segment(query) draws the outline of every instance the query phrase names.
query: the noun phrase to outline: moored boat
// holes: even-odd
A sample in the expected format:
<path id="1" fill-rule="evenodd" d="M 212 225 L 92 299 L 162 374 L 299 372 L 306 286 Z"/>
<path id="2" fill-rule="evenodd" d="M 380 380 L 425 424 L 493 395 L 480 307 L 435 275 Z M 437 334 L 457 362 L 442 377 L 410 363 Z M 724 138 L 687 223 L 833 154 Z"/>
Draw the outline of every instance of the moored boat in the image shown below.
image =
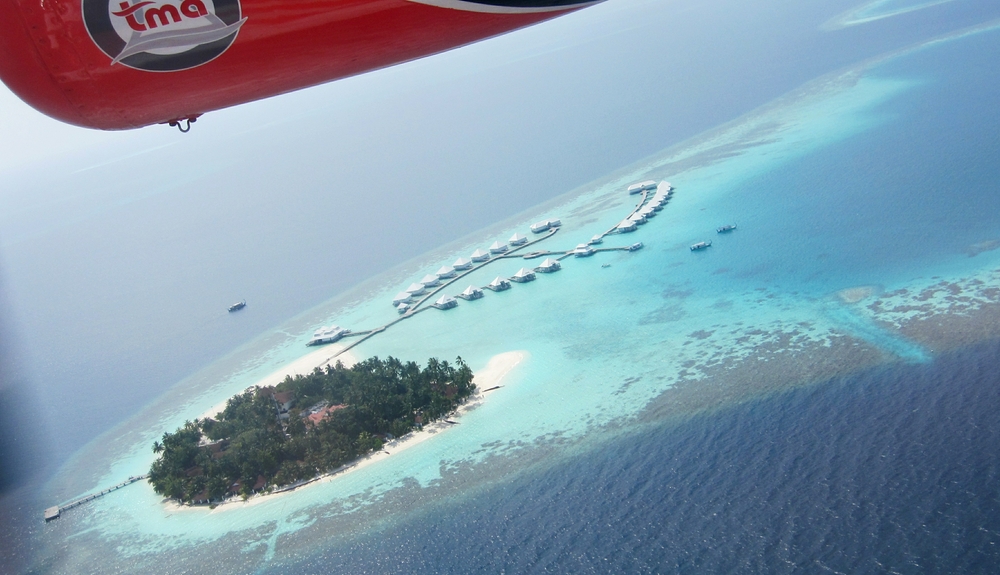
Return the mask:
<path id="1" fill-rule="evenodd" d="M 717 233 L 727 233 L 737 229 L 737 225 L 735 224 L 728 224 L 717 228 Z"/>
<path id="2" fill-rule="evenodd" d="M 709 247 L 711 247 L 712 243 L 711 241 L 703 241 L 691 245 L 690 248 L 691 251 L 698 251 L 703 250 Z"/>
<path id="3" fill-rule="evenodd" d="M 246 307 L 246 301 L 244 300 L 239 302 L 235 303 L 228 307 L 228 312 L 233 312 L 238 311 Z"/>

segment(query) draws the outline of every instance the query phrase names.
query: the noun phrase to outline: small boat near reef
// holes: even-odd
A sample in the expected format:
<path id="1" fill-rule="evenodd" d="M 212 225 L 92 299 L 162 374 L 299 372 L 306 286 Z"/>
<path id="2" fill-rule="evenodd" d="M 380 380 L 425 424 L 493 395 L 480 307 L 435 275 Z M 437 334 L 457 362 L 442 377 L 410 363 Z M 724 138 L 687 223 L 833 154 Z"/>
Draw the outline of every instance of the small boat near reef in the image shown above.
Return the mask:
<path id="1" fill-rule="evenodd" d="M 246 307 L 246 301 L 244 300 L 239 302 L 235 303 L 228 307 L 228 312 L 233 312 L 238 311 Z"/>

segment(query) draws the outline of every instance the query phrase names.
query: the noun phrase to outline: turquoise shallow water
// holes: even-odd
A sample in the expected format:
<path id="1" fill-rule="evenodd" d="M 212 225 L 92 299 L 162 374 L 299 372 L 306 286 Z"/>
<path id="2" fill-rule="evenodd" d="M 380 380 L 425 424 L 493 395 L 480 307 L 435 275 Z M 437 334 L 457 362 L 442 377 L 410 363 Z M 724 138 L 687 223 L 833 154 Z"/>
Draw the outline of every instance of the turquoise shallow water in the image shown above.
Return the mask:
<path id="1" fill-rule="evenodd" d="M 561 217 L 564 227 L 540 247 L 568 249 L 615 224 L 633 208 L 624 186 L 647 177 L 670 180 L 678 190 L 668 207 L 635 233 L 605 238 L 605 247 L 643 241 L 642 251 L 601 253 L 589 258 L 564 260 L 562 271 L 444 312 L 429 310 L 360 345 L 354 353 L 415 359 L 462 356 L 475 370 L 503 351 L 525 351 L 528 356 L 484 405 L 468 413 L 457 428 L 355 473 L 249 506 L 171 511 L 144 485 L 130 487 L 62 518 L 45 536 L 55 569 L 71 573 L 100 549 L 114 549 L 118 566 L 171 572 L 218 559 L 220 572 L 247 572 L 269 562 L 293 561 L 336 539 L 419 515 L 432 502 L 460 501 L 501 480 L 542 466 L 580 453 L 621 431 L 639 429 L 646 408 L 669 389 L 765 356 L 762 349 L 806 350 L 816 357 L 847 339 L 865 359 L 925 364 L 935 351 L 842 303 L 836 292 L 861 285 L 887 291 L 933 277 L 962 277 L 997 265 L 996 251 L 967 257 L 969 245 L 1000 237 L 1000 220 L 989 182 L 996 181 L 998 111 L 983 97 L 999 80 L 987 55 L 997 53 L 997 31 L 990 28 L 824 77 L 751 114 L 523 214 L 414 260 L 344 296 L 307 312 L 183 382 L 139 416 L 87 448 L 51 485 L 52 496 L 65 499 L 143 471 L 153 458 L 148 447 L 155 438 L 298 356 L 315 326 L 333 323 L 359 330 L 383 324 L 397 317 L 388 300 L 398 291 L 436 269 L 546 217 Z M 451 291 L 510 275 L 527 262 L 506 259 L 474 273 Z M 689 243 L 714 239 L 711 249 L 692 254 Z M 715 235 L 717 225 L 739 223 L 732 235 Z"/>

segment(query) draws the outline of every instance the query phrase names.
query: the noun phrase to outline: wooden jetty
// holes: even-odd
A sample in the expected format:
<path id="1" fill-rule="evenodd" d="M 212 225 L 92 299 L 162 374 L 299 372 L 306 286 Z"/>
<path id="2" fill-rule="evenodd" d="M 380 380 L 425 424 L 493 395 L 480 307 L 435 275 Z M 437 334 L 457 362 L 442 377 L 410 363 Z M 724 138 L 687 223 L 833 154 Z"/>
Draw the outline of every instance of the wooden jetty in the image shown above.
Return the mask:
<path id="1" fill-rule="evenodd" d="M 96 493 L 89 494 L 64 505 L 50 507 L 44 510 L 43 518 L 47 522 L 59 518 L 63 512 L 89 502 L 138 481 L 147 479 L 149 475 L 142 475 L 138 476 L 133 476 L 122 482 Z"/>

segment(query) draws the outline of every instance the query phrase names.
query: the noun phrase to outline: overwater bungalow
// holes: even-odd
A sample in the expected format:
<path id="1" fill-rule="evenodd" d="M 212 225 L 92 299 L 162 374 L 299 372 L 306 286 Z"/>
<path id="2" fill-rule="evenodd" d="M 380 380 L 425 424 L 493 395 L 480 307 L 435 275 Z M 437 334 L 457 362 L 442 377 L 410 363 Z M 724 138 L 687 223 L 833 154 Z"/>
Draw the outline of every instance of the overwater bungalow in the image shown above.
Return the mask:
<path id="1" fill-rule="evenodd" d="M 489 252 L 485 251 L 481 249 L 477 249 L 476 251 L 471 254 L 471 258 L 472 262 L 483 262 L 489 260 L 490 256 Z"/>
<path id="2" fill-rule="evenodd" d="M 536 279 L 535 273 L 526 268 L 522 268 L 515 274 L 509 279 L 515 282 L 522 283 L 526 283 L 532 281 Z"/>
<path id="3" fill-rule="evenodd" d="M 457 297 L 470 301 L 482 298 L 484 294 L 482 290 L 471 285 L 460 294 L 459 293 Z"/>
<path id="4" fill-rule="evenodd" d="M 541 233 L 549 230 L 550 226 L 548 220 L 544 220 L 533 224 L 530 227 L 530 231 L 534 233 Z"/>
<path id="5" fill-rule="evenodd" d="M 574 257 L 588 257 L 594 255 L 595 251 L 590 245 L 586 244 L 579 244 L 573 251 Z"/>
<path id="6" fill-rule="evenodd" d="M 543 260 L 539 266 L 534 268 L 534 272 L 546 273 L 550 273 L 561 270 L 561 264 L 558 260 L 551 258 L 547 258 Z"/>
<path id="7" fill-rule="evenodd" d="M 491 283 L 486 286 L 486 288 L 496 292 L 502 291 L 510 289 L 511 285 L 509 281 L 498 276 Z"/>
<path id="8" fill-rule="evenodd" d="M 459 257 L 453 264 L 452 267 L 456 270 L 467 270 L 471 268 L 472 264 L 471 260 L 464 258 Z"/>
<path id="9" fill-rule="evenodd" d="M 635 231 L 637 228 L 636 222 L 629 219 L 626 219 L 619 224 L 616 228 L 617 233 L 627 233 Z"/>
<path id="10" fill-rule="evenodd" d="M 440 285 L 440 280 L 436 275 L 428 274 L 421 279 L 420 283 L 426 287 L 432 287 Z"/>
<path id="11" fill-rule="evenodd" d="M 655 216 L 656 213 L 652 206 L 646 206 L 640 209 L 638 213 L 648 219 Z"/>
<path id="12" fill-rule="evenodd" d="M 500 241 L 495 241 L 489 248 L 490 254 L 500 254 L 504 253 L 508 250 L 508 246 L 499 242 Z"/>
<path id="13" fill-rule="evenodd" d="M 399 293 L 394 297 L 391 304 L 395 307 L 402 303 L 410 303 L 412 300 L 412 294 L 404 291 Z"/>
<path id="14" fill-rule="evenodd" d="M 322 327 L 314 333 L 313 338 L 305 345 L 310 346 L 332 343 L 337 341 L 350 332 L 350 330 L 341 328 L 335 325 L 330 327 Z"/>
<path id="15" fill-rule="evenodd" d="M 456 275 L 455 270 L 452 266 L 443 266 L 435 273 L 439 279 L 445 279 L 454 277 Z"/>
<path id="16" fill-rule="evenodd" d="M 527 237 L 519 233 L 515 233 L 508 241 L 509 245 L 514 246 L 519 246 L 524 244 L 528 241 Z"/>
<path id="17" fill-rule="evenodd" d="M 638 225 L 644 225 L 647 221 L 646 217 L 640 213 L 636 213 L 629 216 L 628 220 L 635 222 Z"/>
<path id="18" fill-rule="evenodd" d="M 418 295 L 422 295 L 426 290 L 425 286 L 420 283 L 414 283 L 404 290 L 414 296 Z"/>
<path id="19" fill-rule="evenodd" d="M 550 228 L 556 228 L 561 226 L 561 220 L 557 218 L 553 219 L 551 219 L 547 220 Z"/>
<path id="20" fill-rule="evenodd" d="M 400 304 L 396 306 L 396 309 L 399 314 L 404 314 L 408 311 L 409 311 L 411 306 L 407 303 L 400 303 Z"/>
<path id="21" fill-rule="evenodd" d="M 599 234 L 595 235 L 587 242 L 591 245 L 594 245 L 603 243 L 603 235 Z"/>
<path id="22" fill-rule="evenodd" d="M 645 191 L 654 189 L 657 187 L 657 183 L 653 180 L 647 180 L 633 184 L 628 187 L 628 193 L 631 195 L 641 193 Z"/>
<path id="23" fill-rule="evenodd" d="M 457 306 L 457 301 L 451 296 L 444 295 L 436 301 L 432 306 L 438 309 L 444 310 L 453 308 Z"/>

